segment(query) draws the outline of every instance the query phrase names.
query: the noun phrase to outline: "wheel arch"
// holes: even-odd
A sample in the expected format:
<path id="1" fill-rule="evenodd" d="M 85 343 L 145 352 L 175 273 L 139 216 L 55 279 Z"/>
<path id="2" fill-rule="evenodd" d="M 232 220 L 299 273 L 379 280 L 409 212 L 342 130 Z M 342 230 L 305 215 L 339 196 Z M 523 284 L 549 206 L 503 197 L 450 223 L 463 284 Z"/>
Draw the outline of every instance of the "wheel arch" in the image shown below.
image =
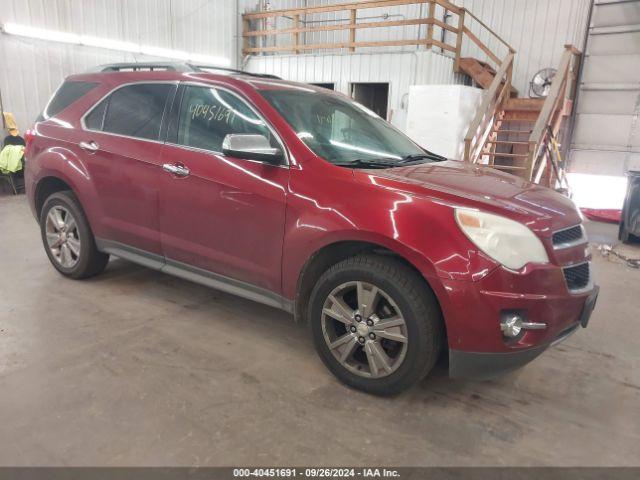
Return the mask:
<path id="1" fill-rule="evenodd" d="M 38 181 L 35 188 L 34 201 L 36 215 L 39 220 L 42 209 L 47 198 L 52 194 L 63 191 L 70 191 L 75 194 L 74 190 L 69 182 L 57 176 L 50 175 L 44 177 Z"/>
<path id="2" fill-rule="evenodd" d="M 403 254 L 394 249 L 377 242 L 362 240 L 338 240 L 323 246 L 310 255 L 299 274 L 294 302 L 294 315 L 297 322 L 306 322 L 308 302 L 311 292 L 317 281 L 324 272 L 333 265 L 347 258 L 367 253 L 391 257 L 402 263 L 416 273 L 423 282 L 425 287 L 432 292 L 442 315 L 443 311 L 436 290 L 418 267 Z M 443 326 L 446 333 L 446 321 Z"/>

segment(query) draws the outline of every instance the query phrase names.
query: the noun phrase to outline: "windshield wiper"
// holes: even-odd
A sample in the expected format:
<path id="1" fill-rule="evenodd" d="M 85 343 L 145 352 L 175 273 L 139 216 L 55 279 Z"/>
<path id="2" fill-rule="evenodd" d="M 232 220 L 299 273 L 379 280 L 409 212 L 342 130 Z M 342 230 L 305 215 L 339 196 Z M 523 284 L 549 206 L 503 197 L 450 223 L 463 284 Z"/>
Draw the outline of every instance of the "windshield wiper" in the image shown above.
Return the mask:
<path id="1" fill-rule="evenodd" d="M 353 168 L 388 168 L 393 167 L 398 165 L 398 161 L 386 161 L 381 159 L 379 160 L 356 159 L 356 160 L 345 162 L 334 162 L 333 161 L 334 165 Z"/>
<path id="2" fill-rule="evenodd" d="M 399 164 L 407 164 L 421 161 L 422 160 L 427 160 L 434 161 L 438 162 L 447 160 L 447 158 L 436 154 L 432 152 L 426 151 L 425 153 L 413 154 L 407 155 L 397 162 Z"/>

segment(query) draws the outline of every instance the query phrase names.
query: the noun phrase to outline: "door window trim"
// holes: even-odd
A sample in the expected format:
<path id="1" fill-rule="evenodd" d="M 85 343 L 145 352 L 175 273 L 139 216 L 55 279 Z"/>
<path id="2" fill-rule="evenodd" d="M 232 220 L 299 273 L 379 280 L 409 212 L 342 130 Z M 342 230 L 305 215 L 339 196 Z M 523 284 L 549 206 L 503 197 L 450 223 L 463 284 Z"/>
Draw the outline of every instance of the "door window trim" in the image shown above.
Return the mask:
<path id="1" fill-rule="evenodd" d="M 244 159 L 233 157 L 229 157 L 222 152 L 175 143 L 168 139 L 169 131 L 165 132 L 165 144 L 192 151 L 202 152 L 215 156 L 221 156 L 225 158 L 232 158 L 248 162 L 271 165 L 275 167 L 284 168 L 290 168 L 290 153 L 285 143 L 273 126 L 251 103 L 250 101 L 234 91 L 220 84 L 191 81 L 178 82 L 185 88 L 179 89 L 180 97 L 175 96 L 174 101 L 177 107 L 170 110 L 174 117 L 168 121 L 176 121 L 175 127 L 176 131 L 171 133 L 177 133 L 183 99 L 186 87 L 215 88 L 226 92 L 234 96 L 248 107 L 256 116 L 259 120 L 263 121 L 282 149 L 284 158 L 284 162 L 278 165 L 275 165 L 265 161 L 257 160 Z"/>
<path id="2" fill-rule="evenodd" d="M 159 144 L 166 144 L 166 128 L 164 128 L 168 115 L 175 100 L 178 85 L 180 81 L 160 81 L 144 81 L 130 82 L 119 85 L 110 90 L 91 106 L 83 115 L 80 120 L 81 129 L 86 132 L 98 133 L 117 137 L 137 140 Z M 87 128 L 85 121 L 86 117 L 92 113 L 103 101 L 119 90 L 126 87 L 134 85 L 148 85 L 150 84 L 158 85 L 159 84 L 169 85 L 174 87 L 168 96 L 164 108 L 159 130 L 159 137 L 157 140 L 140 137 L 125 135 L 106 131 Z M 104 116 L 106 116 L 107 108 L 103 115 L 103 127 L 104 125 Z"/>

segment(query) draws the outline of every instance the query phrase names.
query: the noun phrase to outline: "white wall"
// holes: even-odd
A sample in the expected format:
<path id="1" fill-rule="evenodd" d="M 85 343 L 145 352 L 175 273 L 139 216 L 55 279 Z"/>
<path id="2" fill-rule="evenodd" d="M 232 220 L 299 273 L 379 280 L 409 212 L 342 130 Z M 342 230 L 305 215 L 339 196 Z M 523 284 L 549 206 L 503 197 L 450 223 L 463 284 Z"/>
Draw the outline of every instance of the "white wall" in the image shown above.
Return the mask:
<path id="1" fill-rule="evenodd" d="M 237 0 L 0 0 L 0 23 L 13 22 L 35 27 L 133 42 L 150 46 L 182 50 L 212 56 L 230 58 L 235 65 L 237 57 Z M 0 33 L 0 86 L 5 110 L 15 114 L 21 130 L 27 129 L 40 112 L 52 93 L 67 75 L 82 72 L 98 64 L 114 62 L 155 60 L 153 58 L 88 47 L 46 42 Z"/>

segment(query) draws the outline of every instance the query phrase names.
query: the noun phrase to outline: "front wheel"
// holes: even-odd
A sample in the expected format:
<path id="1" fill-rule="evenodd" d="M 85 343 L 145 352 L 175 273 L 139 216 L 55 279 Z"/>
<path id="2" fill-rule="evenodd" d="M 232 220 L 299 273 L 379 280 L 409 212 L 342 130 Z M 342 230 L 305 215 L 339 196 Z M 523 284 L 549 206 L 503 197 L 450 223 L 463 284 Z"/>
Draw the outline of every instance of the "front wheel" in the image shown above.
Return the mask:
<path id="1" fill-rule="evenodd" d="M 423 278 L 410 268 L 396 259 L 373 255 L 362 255 L 347 259 L 335 265 L 322 275 L 312 292 L 308 312 L 316 349 L 325 364 L 343 382 L 355 388 L 371 393 L 382 395 L 396 394 L 422 379 L 434 366 L 441 348 L 442 320 L 437 301 Z"/>
<path id="2" fill-rule="evenodd" d="M 47 198 L 43 206 L 40 217 L 41 236 L 47 256 L 55 268 L 64 275 L 76 279 L 81 279 L 96 275 L 104 270 L 109 259 L 109 255 L 99 252 L 96 246 L 94 237 L 85 215 L 75 195 L 69 191 L 61 191 L 53 194 Z"/>

